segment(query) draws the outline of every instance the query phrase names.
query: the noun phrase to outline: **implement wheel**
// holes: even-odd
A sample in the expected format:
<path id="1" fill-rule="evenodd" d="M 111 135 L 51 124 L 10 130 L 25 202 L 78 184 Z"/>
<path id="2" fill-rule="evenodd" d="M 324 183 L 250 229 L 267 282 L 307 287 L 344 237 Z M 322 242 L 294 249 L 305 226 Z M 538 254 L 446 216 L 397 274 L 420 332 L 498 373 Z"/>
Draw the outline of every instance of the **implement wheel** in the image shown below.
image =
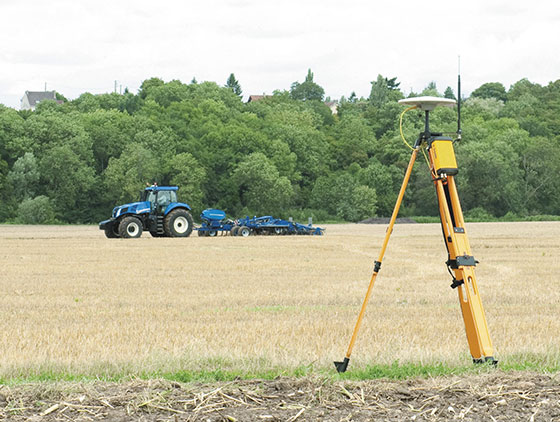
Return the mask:
<path id="1" fill-rule="evenodd" d="M 247 237 L 251 234 L 251 230 L 247 227 L 246 226 L 242 226 L 238 231 L 238 235 L 245 237 Z"/>
<path id="2" fill-rule="evenodd" d="M 131 217 L 126 217 L 120 222 L 119 227 L 119 236 L 123 238 L 139 238 L 142 234 L 143 229 L 141 221 L 138 218 L 130 216 Z"/>
<path id="3" fill-rule="evenodd" d="M 186 210 L 182 209 L 175 209 L 169 213 L 166 217 L 164 221 L 164 229 L 167 236 L 172 237 L 187 237 L 191 234 L 193 227 L 193 223 L 192 216 Z"/>

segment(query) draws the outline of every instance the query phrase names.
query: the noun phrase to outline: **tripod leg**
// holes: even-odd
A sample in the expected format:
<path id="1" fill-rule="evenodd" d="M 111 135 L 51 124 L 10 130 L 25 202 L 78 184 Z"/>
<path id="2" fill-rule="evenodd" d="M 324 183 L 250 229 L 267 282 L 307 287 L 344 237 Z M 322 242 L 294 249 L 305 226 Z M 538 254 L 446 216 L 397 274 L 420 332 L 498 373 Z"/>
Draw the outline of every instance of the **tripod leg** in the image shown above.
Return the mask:
<path id="1" fill-rule="evenodd" d="M 344 359 L 342 362 L 334 362 L 336 368 L 338 372 L 345 372 L 347 368 L 352 351 L 367 305 L 369 301 L 374 284 L 378 273 L 380 269 L 382 260 L 385 253 L 392 230 L 399 211 L 412 170 L 418 151 L 416 147 L 412 153 L 397 199 L 385 236 L 383 244 L 378 259 L 375 263 L 374 270 L 354 329 L 352 335 L 348 349 Z"/>
<path id="2" fill-rule="evenodd" d="M 493 356 L 493 349 L 482 304 L 476 282 L 474 269 L 477 262 L 472 255 L 467 235 L 465 229 L 464 221 L 458 194 L 454 178 L 458 171 L 451 139 L 442 137 L 431 138 L 428 148 L 433 179 L 436 190 L 440 216 L 444 238 L 448 253 L 447 265 L 453 277 L 452 289 L 458 288 L 459 301 L 465 326 L 468 343 L 474 362 L 496 362 Z"/>
<path id="3" fill-rule="evenodd" d="M 455 183 L 454 176 L 448 176 L 444 179 L 439 178 L 435 182 L 443 230 L 446 244 L 449 254 L 448 264 L 454 275 L 452 288 L 458 288 L 459 301 L 465 326 L 468 344 L 474 362 L 479 363 L 488 361 L 496 363 L 493 354 L 493 349 L 489 334 L 484 311 L 477 286 L 474 268 L 477 262 L 471 254 L 468 238 L 466 233 L 458 195 Z"/>

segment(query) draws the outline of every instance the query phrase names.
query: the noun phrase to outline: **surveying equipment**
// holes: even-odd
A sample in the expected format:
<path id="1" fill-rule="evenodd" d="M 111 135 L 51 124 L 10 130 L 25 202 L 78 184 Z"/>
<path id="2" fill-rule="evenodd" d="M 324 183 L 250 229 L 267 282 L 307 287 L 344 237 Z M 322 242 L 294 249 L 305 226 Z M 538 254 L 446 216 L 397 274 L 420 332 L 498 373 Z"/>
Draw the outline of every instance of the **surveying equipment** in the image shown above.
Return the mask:
<path id="1" fill-rule="evenodd" d="M 385 236 L 378 260 L 374 264 L 374 269 L 344 360 L 340 362 L 334 362 L 338 372 L 345 372 L 348 366 L 350 357 L 377 275 L 379 271 L 396 218 L 419 150 L 425 146 L 428 152 L 430 171 L 436 192 L 443 234 L 448 253 L 447 267 L 452 279 L 451 288 L 457 289 L 469 347 L 474 363 L 497 363 L 493 356 L 493 349 L 482 304 L 476 282 L 474 269 L 478 261 L 472 256 L 466 231 L 455 180 L 458 170 L 453 147 L 453 139 L 431 131 L 429 125 L 429 113 L 438 106 L 454 107 L 456 100 L 436 97 L 417 97 L 400 100 L 399 104 L 411 106 L 401 113 L 400 122 L 401 136 L 406 144 L 402 130 L 402 117 L 408 110 L 419 109 L 425 112 L 425 127 L 413 146 L 407 145 L 413 150 Z M 458 140 L 461 135 L 460 120 L 458 120 Z"/>

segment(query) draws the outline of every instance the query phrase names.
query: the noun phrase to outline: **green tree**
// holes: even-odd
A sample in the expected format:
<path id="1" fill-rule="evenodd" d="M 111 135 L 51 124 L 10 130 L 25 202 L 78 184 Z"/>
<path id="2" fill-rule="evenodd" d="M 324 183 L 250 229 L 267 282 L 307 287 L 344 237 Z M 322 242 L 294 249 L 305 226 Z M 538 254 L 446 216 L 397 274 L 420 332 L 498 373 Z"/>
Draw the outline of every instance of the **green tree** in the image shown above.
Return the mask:
<path id="1" fill-rule="evenodd" d="M 39 169 L 41 177 L 41 183 L 46 194 L 53 202 L 53 206 L 60 219 L 67 222 L 81 222 L 92 221 L 89 212 L 93 193 L 97 181 L 94 170 L 79 155 L 75 153 L 70 145 L 59 145 L 51 148 L 45 152 L 39 162 Z"/>
<path id="2" fill-rule="evenodd" d="M 12 187 L 15 199 L 21 201 L 27 199 L 33 198 L 38 190 L 39 186 L 40 174 L 37 161 L 33 153 L 27 152 L 15 162 L 7 177 L 7 181 Z"/>
<path id="3" fill-rule="evenodd" d="M 174 102 L 179 102 L 188 98 L 190 93 L 189 86 L 180 82 L 179 80 L 173 80 L 162 85 L 150 86 L 147 94 L 146 99 L 150 98 L 163 107 L 167 107 Z M 143 92 L 141 91 L 141 97 Z"/>
<path id="4" fill-rule="evenodd" d="M 337 164 L 342 168 L 346 168 L 352 163 L 356 163 L 363 167 L 367 165 L 368 159 L 375 152 L 376 142 L 373 132 L 362 117 L 351 114 L 342 117 L 339 123 L 334 130 L 333 151 L 335 155 Z"/>
<path id="5" fill-rule="evenodd" d="M 309 68 L 304 83 L 294 82 L 291 86 L 290 92 L 291 96 L 294 100 L 308 101 L 313 100 L 322 101 L 324 96 L 324 89 L 320 86 L 314 82 L 314 75 Z"/>
<path id="6" fill-rule="evenodd" d="M 146 183 L 160 182 L 163 178 L 163 173 L 160 162 L 153 152 L 141 145 L 136 143 L 131 143 L 125 147 L 120 157 L 116 158 L 114 157 L 109 160 L 109 164 L 104 173 L 104 183 L 106 190 L 106 195 L 108 202 L 115 204 L 120 203 L 130 202 L 138 199 L 139 193 L 145 187 Z"/>
<path id="7" fill-rule="evenodd" d="M 227 80 L 226 84 L 225 86 L 233 91 L 235 95 L 242 96 L 242 91 L 241 87 L 239 83 L 236 79 L 234 74 L 232 73 L 231 73 Z"/>
<path id="8" fill-rule="evenodd" d="M 51 202 L 49 198 L 41 195 L 32 199 L 30 198 L 24 199 L 20 204 L 18 209 L 16 222 L 24 224 L 52 224 L 56 222 L 55 213 Z"/>
<path id="9" fill-rule="evenodd" d="M 101 108 L 100 103 L 98 96 L 96 96 L 87 92 L 82 94 L 77 98 L 70 103 L 74 108 L 80 112 L 84 113 L 89 112 L 93 112 Z"/>
<path id="10" fill-rule="evenodd" d="M 167 171 L 166 177 L 169 181 L 171 185 L 179 186 L 180 190 L 180 195 L 183 202 L 187 202 L 192 208 L 198 212 L 203 211 L 204 191 L 204 187 L 206 180 L 206 171 L 194 157 L 189 153 L 181 153 L 176 155 L 169 161 Z"/>
<path id="11" fill-rule="evenodd" d="M 403 98 L 401 91 L 399 90 L 400 82 L 397 82 L 397 78 L 395 77 L 389 79 L 379 74 L 376 80 L 371 82 L 372 85 L 369 98 L 371 104 L 377 107 L 381 107 L 388 102 L 397 100 Z"/>
<path id="12" fill-rule="evenodd" d="M 0 105 L 0 158 L 11 164 L 19 157 L 31 149 L 33 141 L 27 136 L 26 137 L 25 128 L 26 122 L 17 111 Z"/>
<path id="13" fill-rule="evenodd" d="M 70 149 L 84 161 L 89 165 L 93 162 L 92 142 L 81 122 L 80 115 L 76 112 L 65 114 L 49 110 L 42 113 L 36 113 L 26 120 L 26 135 L 33 141 L 32 146 L 32 151 L 36 157 L 43 157 L 47 151 L 56 146 L 65 146 Z"/>
<path id="14" fill-rule="evenodd" d="M 397 78 L 395 77 L 391 78 L 385 78 L 386 84 L 389 90 L 391 91 L 395 91 L 399 89 L 400 83 L 401 82 L 397 82 Z"/>
<path id="15" fill-rule="evenodd" d="M 139 123 L 132 117 L 126 113 L 123 113 L 116 110 L 98 110 L 93 112 L 82 114 L 81 118 L 83 126 L 89 137 L 92 143 L 92 150 L 95 162 L 95 167 L 98 174 L 102 173 L 107 166 L 108 162 L 111 157 L 118 157 L 122 152 L 126 145 L 132 142 L 135 133 L 138 129 Z"/>
<path id="16" fill-rule="evenodd" d="M 349 221 L 357 221 L 376 216 L 377 204 L 377 194 L 375 190 L 367 186 L 359 185 L 360 186 L 355 186 L 352 192 L 351 203 L 351 208 L 346 216 Z"/>
<path id="17" fill-rule="evenodd" d="M 506 101 L 507 97 L 506 92 L 504 85 L 498 82 L 488 82 L 490 83 L 485 83 L 473 91 L 471 94 L 472 97 L 483 98 L 494 98 L 502 101 Z"/>
<path id="18" fill-rule="evenodd" d="M 436 82 L 435 81 L 431 81 L 424 89 L 421 93 L 422 96 L 428 96 L 441 97 L 441 95 L 438 91 L 437 89 Z"/>
<path id="19" fill-rule="evenodd" d="M 330 214 L 346 221 L 358 221 L 365 218 L 375 216 L 376 211 L 377 197 L 375 190 L 367 186 L 358 184 L 354 176 L 346 171 L 341 173 L 319 177 L 316 182 L 311 193 L 311 206 L 314 208 L 325 210 Z"/>
<path id="20" fill-rule="evenodd" d="M 483 117 L 487 120 L 490 120 L 498 118 L 504 108 L 504 104 L 502 101 L 492 97 L 488 98 L 476 97 L 471 97 L 464 102 L 464 109 L 466 113 L 473 114 Z"/>
<path id="21" fill-rule="evenodd" d="M 490 142 L 480 141 L 471 141 L 458 149 L 458 162 L 460 166 L 460 173 L 458 177 L 459 191 L 465 210 L 482 207 L 495 216 L 500 217 L 510 211 L 516 213 L 522 212 L 523 200 L 521 186 L 523 175 L 518 165 L 519 157 L 510 144 L 494 139 Z"/>
<path id="22" fill-rule="evenodd" d="M 55 96 L 56 100 L 66 102 L 64 103 L 68 102 L 68 99 L 62 94 L 58 92 L 55 92 Z"/>
<path id="23" fill-rule="evenodd" d="M 257 152 L 251 154 L 239 164 L 233 173 L 233 177 L 237 185 L 243 205 L 253 212 L 263 214 L 269 214 L 280 213 L 291 205 L 293 194 L 293 189 L 289 180 L 285 177 L 280 175 L 276 168 L 264 154 Z"/>
<path id="24" fill-rule="evenodd" d="M 141 99 L 146 99 L 150 93 L 152 89 L 160 87 L 164 85 L 165 83 L 162 79 L 155 77 L 151 78 L 143 81 L 140 87 L 139 91 L 139 95 Z"/>
<path id="25" fill-rule="evenodd" d="M 541 96 L 543 92 L 543 88 L 541 85 L 530 82 L 527 78 L 523 78 L 512 85 L 507 93 L 507 101 L 515 100 L 524 95 L 530 95 L 537 98 Z"/>
<path id="26" fill-rule="evenodd" d="M 371 82 L 372 85 L 370 93 L 369 100 L 371 104 L 377 107 L 381 107 L 388 101 L 389 97 L 389 92 L 390 90 L 387 84 L 387 79 L 380 74 L 379 74 L 376 80 Z"/>
<path id="27" fill-rule="evenodd" d="M 402 181 L 403 173 L 394 165 L 386 166 L 382 164 L 376 159 L 372 159 L 367 167 L 360 170 L 358 179 L 360 184 L 370 187 L 377 193 L 377 202 L 376 204 L 379 215 L 384 216 L 390 216 L 394 207 L 398 193 L 399 185 Z"/>
<path id="28" fill-rule="evenodd" d="M 453 99 L 457 100 L 457 98 L 456 98 L 452 88 L 448 86 L 445 90 L 444 93 L 444 98 Z"/>
<path id="29" fill-rule="evenodd" d="M 271 139 L 277 139 L 286 143 L 297 158 L 297 166 L 296 170 L 302 177 L 300 184 L 303 187 L 311 185 L 314 180 L 327 169 L 329 145 L 325 133 L 317 128 L 320 124 L 321 118 L 309 110 L 302 111 L 297 105 L 287 104 L 276 107 L 266 115 L 263 124 L 264 133 Z"/>

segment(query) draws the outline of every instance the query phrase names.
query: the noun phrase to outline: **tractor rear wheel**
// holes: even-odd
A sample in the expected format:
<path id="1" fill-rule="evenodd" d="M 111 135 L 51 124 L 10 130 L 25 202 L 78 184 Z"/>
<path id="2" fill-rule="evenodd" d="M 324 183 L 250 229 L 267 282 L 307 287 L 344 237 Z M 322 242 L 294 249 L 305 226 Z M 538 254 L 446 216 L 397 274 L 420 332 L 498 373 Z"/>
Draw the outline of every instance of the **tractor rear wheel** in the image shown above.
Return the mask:
<path id="1" fill-rule="evenodd" d="M 137 238 L 141 236 L 143 229 L 141 221 L 135 217 L 130 216 L 124 218 L 119 224 L 119 236 L 123 238 Z"/>
<path id="2" fill-rule="evenodd" d="M 238 231 L 240 227 L 236 225 L 237 226 L 232 227 L 231 231 L 230 229 L 230 233 L 232 236 L 236 236 L 238 235 Z"/>
<path id="3" fill-rule="evenodd" d="M 166 235 L 172 237 L 187 237 L 191 234 L 193 227 L 193 223 L 192 216 L 188 212 L 183 209 L 175 209 L 168 214 L 164 221 L 164 227 Z"/>

